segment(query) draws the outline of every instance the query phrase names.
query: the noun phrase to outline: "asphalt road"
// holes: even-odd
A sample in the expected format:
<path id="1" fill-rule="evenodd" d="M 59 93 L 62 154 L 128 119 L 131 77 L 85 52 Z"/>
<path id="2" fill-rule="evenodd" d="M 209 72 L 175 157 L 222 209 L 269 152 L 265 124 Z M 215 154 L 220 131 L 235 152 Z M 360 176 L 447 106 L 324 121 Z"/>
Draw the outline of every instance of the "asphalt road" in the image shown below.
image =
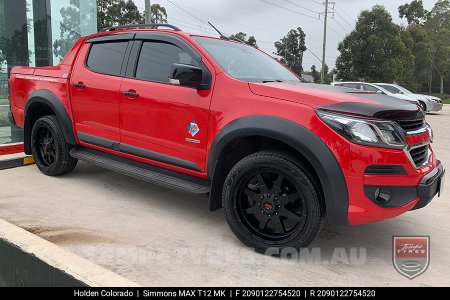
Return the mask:
<path id="1" fill-rule="evenodd" d="M 441 286 L 450 284 L 450 227 L 447 222 L 450 211 L 450 183 L 441 198 L 437 198 L 426 208 L 408 213 L 394 219 L 371 225 L 340 227 L 325 226 L 319 237 L 307 252 L 293 255 L 292 259 L 281 259 L 257 254 L 243 246 L 230 231 L 220 210 L 210 214 L 206 199 L 171 191 L 86 164 L 80 163 L 74 172 L 65 177 L 53 178 L 42 175 L 32 166 L 0 171 L 0 217 L 18 225 L 58 245 L 143 285 L 158 286 L 328 286 Z M 394 269 L 392 262 L 392 239 L 393 235 L 429 235 L 431 239 L 431 257 L 430 266 L 424 274 L 412 280 L 405 278 Z M 444 111 L 426 116 L 435 133 L 434 149 L 444 165 L 450 168 L 450 106 L 446 105 Z"/>

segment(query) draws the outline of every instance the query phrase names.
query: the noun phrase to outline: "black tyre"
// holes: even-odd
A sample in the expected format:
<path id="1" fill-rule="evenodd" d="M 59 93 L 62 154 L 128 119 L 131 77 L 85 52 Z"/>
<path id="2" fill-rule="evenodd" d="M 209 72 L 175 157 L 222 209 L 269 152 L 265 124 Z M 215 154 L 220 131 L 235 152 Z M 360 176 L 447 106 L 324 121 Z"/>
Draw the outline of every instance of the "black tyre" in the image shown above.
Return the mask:
<path id="1" fill-rule="evenodd" d="M 301 164 L 291 155 L 279 152 L 272 152 L 266 151 L 253 154 L 239 161 L 228 174 L 224 184 L 222 198 L 225 215 L 228 223 L 232 231 L 243 243 L 259 252 L 264 252 L 269 249 L 274 250 L 278 249 L 278 254 L 284 247 L 292 247 L 297 249 L 308 246 L 315 238 L 320 230 L 323 218 L 322 214 L 318 184 Z"/>
<path id="2" fill-rule="evenodd" d="M 427 107 L 425 103 L 421 101 L 419 101 L 420 105 L 424 112 L 427 112 Z"/>
<path id="3" fill-rule="evenodd" d="M 40 171 L 45 174 L 51 176 L 56 176 L 65 174 L 73 170 L 77 164 L 77 160 L 71 157 L 70 154 L 71 147 L 66 142 L 61 128 L 56 117 L 57 116 L 50 115 L 41 118 L 37 120 L 33 127 L 31 136 L 32 140 L 32 150 L 35 162 Z"/>

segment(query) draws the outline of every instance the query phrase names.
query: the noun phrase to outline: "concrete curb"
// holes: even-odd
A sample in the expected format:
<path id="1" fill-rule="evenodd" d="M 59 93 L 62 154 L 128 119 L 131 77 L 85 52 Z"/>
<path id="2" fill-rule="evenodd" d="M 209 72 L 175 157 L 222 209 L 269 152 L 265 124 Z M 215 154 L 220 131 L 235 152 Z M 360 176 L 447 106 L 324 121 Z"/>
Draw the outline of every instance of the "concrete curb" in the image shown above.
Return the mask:
<path id="1" fill-rule="evenodd" d="M 9 157 L 0 157 L 0 170 L 8 169 L 27 165 L 34 164 L 34 160 L 32 156 L 18 155 L 6 155 Z"/>
<path id="2" fill-rule="evenodd" d="M 7 222 L 4 220 L 0 219 L 0 241 L 15 246 L 17 254 L 24 253 L 28 255 L 58 271 L 61 271 L 74 279 L 74 286 L 77 282 L 82 285 L 86 285 L 92 287 L 138 287 L 139 285 L 117 274 L 63 249 L 25 230 Z M 40 271 L 38 267 L 25 270 L 14 270 L 16 275 L 22 273 L 36 272 L 35 276 L 40 276 Z M 8 270 L 0 270 L 0 276 L 8 276 L 4 273 L 9 271 Z M 48 286 L 53 285 L 49 281 Z"/>

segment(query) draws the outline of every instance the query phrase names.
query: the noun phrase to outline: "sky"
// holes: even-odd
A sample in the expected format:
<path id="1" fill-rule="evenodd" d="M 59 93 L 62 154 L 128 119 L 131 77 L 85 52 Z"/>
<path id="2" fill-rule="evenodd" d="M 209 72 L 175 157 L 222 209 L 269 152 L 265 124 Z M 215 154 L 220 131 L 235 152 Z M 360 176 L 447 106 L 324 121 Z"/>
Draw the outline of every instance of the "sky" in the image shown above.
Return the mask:
<path id="1" fill-rule="evenodd" d="M 304 54 L 303 66 L 305 71 L 309 71 L 312 65 L 320 66 L 322 57 L 323 25 L 324 0 L 157 0 L 151 0 L 151 4 L 158 3 L 166 8 L 168 16 L 168 22 L 178 26 L 185 31 L 207 35 L 216 35 L 215 31 L 205 23 L 209 21 L 225 34 L 230 35 L 241 31 L 249 35 L 254 35 L 260 48 L 271 55 L 275 50 L 274 43 L 282 38 L 292 28 L 301 27 L 306 35 L 306 45 L 308 49 Z M 353 29 L 359 13 L 363 10 L 371 9 L 376 4 L 384 5 L 391 14 L 396 23 L 406 25 L 406 20 L 401 20 L 398 16 L 398 7 L 411 0 L 329 0 L 334 2 L 334 5 L 330 4 L 331 13 L 328 23 L 326 55 L 325 61 L 332 68 L 339 53 L 337 49 L 339 43 Z M 423 0 L 426 9 L 430 10 L 437 0 Z M 140 11 L 144 10 L 144 0 L 134 0 Z"/>

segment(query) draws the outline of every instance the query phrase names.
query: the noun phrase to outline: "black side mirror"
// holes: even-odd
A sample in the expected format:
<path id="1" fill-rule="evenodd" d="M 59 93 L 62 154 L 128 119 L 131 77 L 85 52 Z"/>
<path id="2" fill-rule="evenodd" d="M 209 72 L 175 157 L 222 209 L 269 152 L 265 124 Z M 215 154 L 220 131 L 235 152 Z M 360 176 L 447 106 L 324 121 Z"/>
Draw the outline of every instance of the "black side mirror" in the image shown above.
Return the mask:
<path id="1" fill-rule="evenodd" d="M 175 63 L 172 68 L 169 80 L 171 84 L 176 85 L 195 88 L 195 89 L 204 90 L 209 89 L 210 84 L 204 83 L 203 72 L 202 68 L 191 65 Z"/>

